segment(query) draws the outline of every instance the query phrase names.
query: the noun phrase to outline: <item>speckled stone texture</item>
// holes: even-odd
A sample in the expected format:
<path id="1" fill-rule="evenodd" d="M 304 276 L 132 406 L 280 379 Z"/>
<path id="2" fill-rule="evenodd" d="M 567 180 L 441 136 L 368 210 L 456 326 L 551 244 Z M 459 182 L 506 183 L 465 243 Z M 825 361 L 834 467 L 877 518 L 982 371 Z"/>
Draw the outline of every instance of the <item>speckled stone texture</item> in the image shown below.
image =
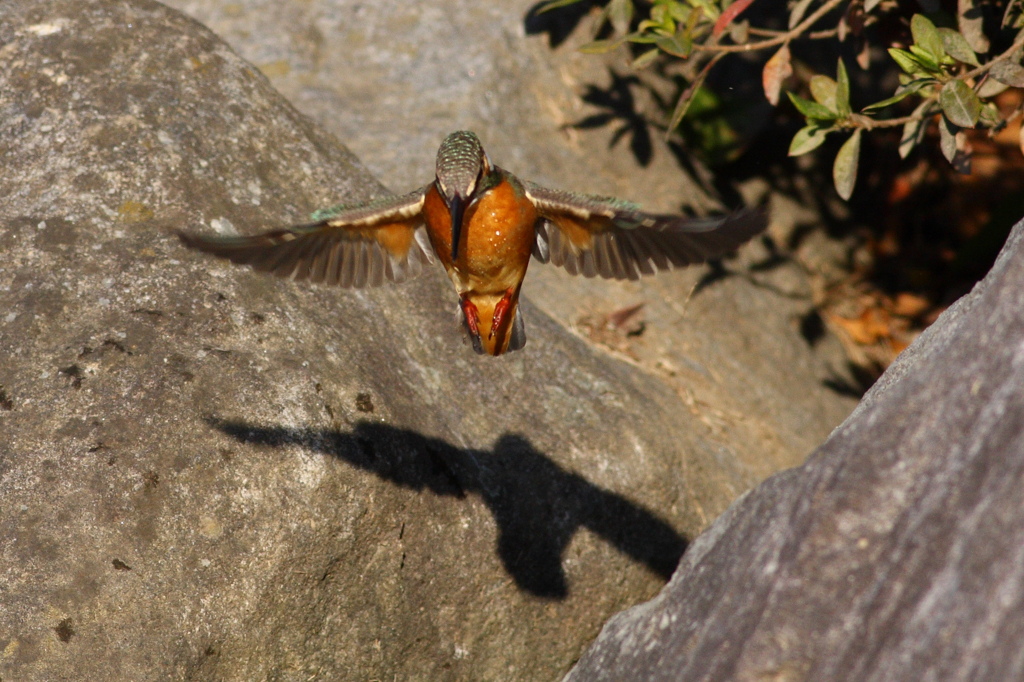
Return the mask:
<path id="1" fill-rule="evenodd" d="M 170 229 L 251 231 L 301 220 L 316 208 L 385 191 L 344 147 L 286 102 L 262 75 L 201 25 L 153 1 L 13 0 L 0 4 L 0 406 L 0 679 L 13 680 L 555 679 L 565 673 L 611 614 L 654 595 L 673 570 L 686 543 L 739 493 L 781 466 L 796 463 L 849 405 L 820 385 L 825 366 L 795 331 L 793 299 L 738 275 L 707 282 L 687 308 L 687 342 L 700 349 L 672 382 L 592 346 L 533 305 L 526 303 L 527 349 L 502 359 L 479 358 L 460 340 L 451 288 L 438 268 L 405 286 L 350 292 L 284 282 L 184 251 Z M 700 272 L 677 278 L 673 295 L 682 301 Z M 752 380 L 765 365 L 768 384 Z"/>
<path id="2" fill-rule="evenodd" d="M 261 70 L 293 104 L 339 138 L 394 192 L 407 193 L 431 180 L 438 146 L 447 134 L 460 128 L 476 131 L 493 162 L 521 177 L 552 188 L 622 197 L 656 211 L 715 211 L 716 201 L 705 192 L 709 184 L 728 185 L 730 178 L 722 175 L 715 184 L 690 151 L 671 148 L 652 122 L 660 116 L 626 50 L 596 58 L 577 49 L 591 39 L 595 15 L 588 3 L 537 16 L 537 0 L 445 0 L 441 2 L 334 0 L 167 0 L 170 4 L 197 17 Z M 558 268 L 532 266 L 523 287 L 525 298 L 576 333 L 632 363 L 674 391 L 724 446 L 713 469 L 727 468 L 727 479 L 744 481 L 702 513 L 713 519 L 742 491 L 782 468 L 799 464 L 853 408 L 856 400 L 832 389 L 847 383 L 847 355 L 826 329 L 806 339 L 806 322 L 816 322 L 814 289 L 805 271 L 809 264 L 825 271 L 847 261 L 841 243 L 825 249 L 810 226 L 820 217 L 792 200 L 764 196 L 764 187 L 753 180 L 738 187 L 748 203 L 770 202 L 770 234 L 777 244 L 804 243 L 796 257 L 779 257 L 756 240 L 718 270 L 694 268 L 628 282 L 574 278 Z M 629 337 L 624 329 L 607 329 L 607 316 L 639 304 L 644 305 L 627 330 L 642 325 L 644 333 Z M 734 88 L 761 88 L 757 72 L 750 81 L 736 81 Z"/>
<path id="3" fill-rule="evenodd" d="M 567 682 L 606 680 L 810 680 L 859 682 L 897 680 L 1024 680 L 1024 509 L 1021 500 L 1024 461 L 1024 225 L 1018 223 L 990 274 L 925 332 L 885 374 L 840 429 L 800 468 L 775 476 L 743 498 L 695 541 L 669 584 L 656 599 L 615 616 L 567 678 Z"/>

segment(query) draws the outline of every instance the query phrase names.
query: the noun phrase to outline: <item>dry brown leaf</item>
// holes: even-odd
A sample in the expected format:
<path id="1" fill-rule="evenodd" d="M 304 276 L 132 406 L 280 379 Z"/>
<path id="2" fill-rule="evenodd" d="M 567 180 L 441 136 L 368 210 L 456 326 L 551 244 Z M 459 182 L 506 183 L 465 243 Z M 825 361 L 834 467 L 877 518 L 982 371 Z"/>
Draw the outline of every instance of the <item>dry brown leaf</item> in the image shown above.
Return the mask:
<path id="1" fill-rule="evenodd" d="M 762 74 L 762 81 L 766 99 L 774 106 L 778 104 L 782 86 L 786 78 L 792 74 L 791 56 L 788 45 L 783 45 L 768 61 L 765 65 Z"/>
<path id="2" fill-rule="evenodd" d="M 829 317 L 840 328 L 856 343 L 860 345 L 872 345 L 881 339 L 890 337 L 889 315 L 881 308 L 867 308 L 856 318 L 847 318 L 834 315 Z"/>
<path id="3" fill-rule="evenodd" d="M 908 292 L 901 292 L 896 295 L 892 308 L 892 312 L 897 315 L 907 318 L 915 318 L 921 315 L 931 307 L 931 302 L 926 298 L 922 296 Z"/>

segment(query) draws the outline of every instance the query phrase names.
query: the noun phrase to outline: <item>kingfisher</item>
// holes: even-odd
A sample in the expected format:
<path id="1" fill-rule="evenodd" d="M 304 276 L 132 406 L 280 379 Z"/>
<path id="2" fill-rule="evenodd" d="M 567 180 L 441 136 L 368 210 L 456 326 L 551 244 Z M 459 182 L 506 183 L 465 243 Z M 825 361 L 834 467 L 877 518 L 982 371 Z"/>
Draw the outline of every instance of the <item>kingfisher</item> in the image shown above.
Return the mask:
<path id="1" fill-rule="evenodd" d="M 761 210 L 743 210 L 724 217 L 704 219 L 644 212 L 638 205 L 621 199 L 549 189 L 519 178 L 492 163 L 474 132 L 460 131 L 448 134 L 437 151 L 435 180 L 416 191 L 353 205 L 339 205 L 314 212 L 308 223 L 248 236 L 209 236 L 178 232 L 180 239 L 189 247 L 281 277 L 358 288 L 405 281 L 419 273 L 425 265 L 439 259 L 458 293 L 461 322 L 476 352 L 496 356 L 523 348 L 527 337 L 518 304 L 521 287 L 531 258 L 561 267 L 572 274 L 631 280 L 657 271 L 681 267 L 721 257 L 764 230 L 767 222 Z"/>

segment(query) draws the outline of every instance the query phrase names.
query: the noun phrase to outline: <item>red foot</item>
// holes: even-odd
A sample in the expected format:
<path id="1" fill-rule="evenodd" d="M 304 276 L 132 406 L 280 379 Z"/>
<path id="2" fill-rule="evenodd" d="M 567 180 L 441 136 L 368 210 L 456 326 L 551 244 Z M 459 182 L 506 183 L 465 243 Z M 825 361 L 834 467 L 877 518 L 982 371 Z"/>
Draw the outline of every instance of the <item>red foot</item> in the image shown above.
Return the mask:
<path id="1" fill-rule="evenodd" d="M 474 336 L 479 337 L 479 320 L 477 307 L 467 299 L 463 298 L 459 300 L 467 325 L 470 331 Z"/>
<path id="2" fill-rule="evenodd" d="M 493 338 L 497 330 L 502 328 L 506 318 L 512 306 L 512 301 L 514 294 L 514 288 L 509 288 L 501 300 L 495 305 L 491 329 L 489 335 L 489 339 Z"/>

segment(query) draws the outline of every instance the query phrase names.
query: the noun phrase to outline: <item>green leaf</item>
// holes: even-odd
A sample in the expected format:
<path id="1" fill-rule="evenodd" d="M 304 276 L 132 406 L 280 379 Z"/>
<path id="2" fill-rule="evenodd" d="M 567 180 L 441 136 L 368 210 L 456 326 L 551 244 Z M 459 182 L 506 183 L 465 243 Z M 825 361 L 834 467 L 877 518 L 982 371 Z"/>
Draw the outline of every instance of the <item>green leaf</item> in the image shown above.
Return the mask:
<path id="1" fill-rule="evenodd" d="M 687 14 L 681 20 L 685 20 L 686 28 L 687 31 L 692 31 L 705 16 L 705 10 L 699 6 L 691 10 L 688 10 Z"/>
<path id="2" fill-rule="evenodd" d="M 650 9 L 650 20 L 660 27 L 665 27 L 667 22 L 671 22 L 671 17 L 664 3 L 656 4 Z"/>
<path id="3" fill-rule="evenodd" d="M 924 66 L 914 55 L 907 51 L 897 48 L 889 48 L 888 51 L 890 55 L 897 63 L 904 72 L 911 75 L 930 75 L 928 70 Z"/>
<path id="4" fill-rule="evenodd" d="M 834 129 L 820 127 L 816 125 L 809 125 L 799 130 L 792 139 L 788 154 L 790 156 L 799 156 L 812 151 L 817 148 L 824 142 L 828 132 Z"/>
<path id="5" fill-rule="evenodd" d="M 668 37 L 661 37 L 656 42 L 657 47 L 668 54 L 685 59 L 689 57 L 692 46 L 692 41 L 684 40 L 681 41 L 678 36 L 672 36 Z"/>
<path id="6" fill-rule="evenodd" d="M 1024 87 L 1024 67 L 1009 60 L 1004 60 L 993 65 L 989 72 L 991 77 L 1000 82 L 1013 87 Z"/>
<path id="7" fill-rule="evenodd" d="M 827 108 L 830 111 L 837 112 L 836 103 L 836 93 L 837 85 L 836 81 L 829 77 L 824 75 L 813 75 L 810 81 L 810 91 L 815 101 Z"/>
<path id="8" fill-rule="evenodd" d="M 733 43 L 739 45 L 747 43 L 749 38 L 749 34 L 750 24 L 749 20 L 744 19 L 744 20 L 730 23 L 728 28 L 729 36 Z"/>
<path id="9" fill-rule="evenodd" d="M 668 6 L 670 18 L 679 23 L 686 21 L 689 14 L 694 10 L 687 5 L 677 0 L 671 0 L 669 6 Z"/>
<path id="10" fill-rule="evenodd" d="M 656 59 L 660 53 L 658 49 L 651 49 L 643 53 L 632 62 L 632 68 L 639 70 L 645 68 Z"/>
<path id="11" fill-rule="evenodd" d="M 1008 2 L 1000 26 L 1003 28 L 1009 27 L 1014 28 L 1020 28 L 1024 19 L 1024 8 L 1020 3 L 1014 2 Z"/>
<path id="12" fill-rule="evenodd" d="M 933 54 L 916 45 L 911 45 L 909 49 L 910 51 L 922 66 L 926 69 L 933 72 L 939 72 L 939 59 L 936 59 Z"/>
<path id="13" fill-rule="evenodd" d="M 1000 94 L 1009 88 L 1009 86 L 1000 82 L 994 78 L 987 78 L 981 84 L 977 92 L 979 97 L 983 99 L 988 99 Z"/>
<path id="14" fill-rule="evenodd" d="M 860 145 L 862 129 L 857 129 L 850 138 L 842 146 L 837 154 L 833 168 L 833 179 L 836 190 L 840 197 L 847 201 L 851 196 L 856 182 L 859 160 Z"/>
<path id="15" fill-rule="evenodd" d="M 939 82 L 934 79 L 925 78 L 923 79 L 916 79 L 898 87 L 894 96 L 868 106 L 863 109 L 864 112 L 879 110 L 889 106 L 898 102 L 910 95 L 916 93 L 924 87 L 929 85 L 933 85 Z"/>
<path id="16" fill-rule="evenodd" d="M 593 41 L 583 45 L 579 49 L 579 51 L 588 54 L 603 54 L 611 51 L 619 47 L 626 41 L 626 37 L 619 38 Z"/>
<path id="17" fill-rule="evenodd" d="M 926 101 L 919 104 L 912 114 L 912 119 L 904 124 L 903 130 L 899 147 L 899 154 L 901 158 L 905 159 L 909 154 L 924 138 L 927 129 L 928 117 L 923 116 L 925 110 L 930 106 L 931 102 Z"/>
<path id="18" fill-rule="evenodd" d="M 926 87 L 937 85 L 940 83 L 936 78 L 921 78 L 919 79 L 910 80 L 902 84 L 897 88 L 897 92 L 907 91 L 911 93 L 915 93 Z"/>
<path id="19" fill-rule="evenodd" d="M 791 10 L 788 21 L 788 28 L 791 30 L 800 23 L 813 0 L 798 0 Z"/>
<path id="20" fill-rule="evenodd" d="M 681 122 L 693 100 L 695 94 L 703 84 L 709 70 L 706 67 L 682 94 L 677 102 L 675 109 L 668 125 L 667 132 L 674 130 Z"/>
<path id="21" fill-rule="evenodd" d="M 981 102 L 977 95 L 964 81 L 957 79 L 946 83 L 940 92 L 939 101 L 946 118 L 957 126 L 968 128 L 973 127 L 976 123 L 980 114 Z"/>
<path id="22" fill-rule="evenodd" d="M 981 66 L 974 51 L 970 46 L 966 38 L 958 32 L 948 28 L 939 28 L 938 30 L 942 38 L 946 53 L 958 61 L 964 63 L 974 66 Z"/>
<path id="23" fill-rule="evenodd" d="M 704 11 L 701 7 L 697 7 L 691 10 L 690 10 L 685 19 L 683 34 L 687 36 L 691 43 L 692 43 L 694 35 L 698 26 L 705 17 Z"/>
<path id="24" fill-rule="evenodd" d="M 1004 123 L 997 107 L 991 102 L 984 103 L 980 113 L 979 120 L 980 124 L 989 128 L 996 128 Z"/>
<path id="25" fill-rule="evenodd" d="M 654 44 L 658 41 L 659 37 L 656 33 L 642 33 L 638 31 L 624 36 L 626 41 L 636 44 Z"/>
<path id="26" fill-rule="evenodd" d="M 941 118 L 939 122 L 940 142 L 940 148 L 946 160 L 952 163 L 956 153 L 956 147 L 955 136 L 959 130 L 956 126 L 952 124 L 945 118 Z"/>
<path id="27" fill-rule="evenodd" d="M 538 10 L 538 14 L 550 11 L 551 10 L 577 3 L 582 0 L 551 0 L 543 4 Z"/>
<path id="28" fill-rule="evenodd" d="M 886 99 L 867 106 L 861 110 L 865 113 L 880 110 L 899 102 L 911 94 L 913 93 L 909 90 L 899 91 L 899 89 L 895 95 Z"/>
<path id="29" fill-rule="evenodd" d="M 836 111 L 841 119 L 849 116 L 851 112 L 850 101 L 850 87 L 848 75 L 844 64 L 841 58 L 837 62 Z"/>
<path id="30" fill-rule="evenodd" d="M 921 14 L 915 14 L 911 20 L 911 30 L 915 46 L 931 55 L 937 65 L 946 54 L 942 38 L 933 22 Z"/>
<path id="31" fill-rule="evenodd" d="M 971 151 L 969 143 L 964 132 L 943 117 L 939 122 L 940 136 L 940 146 L 944 155 L 956 171 L 963 174 L 969 174 L 971 163 Z"/>
<path id="32" fill-rule="evenodd" d="M 808 120 L 817 121 L 832 121 L 838 118 L 837 114 L 818 103 L 800 97 L 790 92 L 786 92 L 789 98 L 798 111 L 805 116 Z"/>
<path id="33" fill-rule="evenodd" d="M 719 0 L 691 0 L 690 4 L 703 11 L 704 15 L 712 21 L 717 20 L 721 13 L 719 6 Z"/>
<path id="34" fill-rule="evenodd" d="M 623 34 L 628 32 L 633 15 L 633 5 L 632 0 L 611 0 L 606 10 L 608 19 L 616 33 Z"/>
<path id="35" fill-rule="evenodd" d="M 965 41 L 974 52 L 987 53 L 990 48 L 990 42 L 984 33 L 984 13 L 976 0 L 958 0 L 958 29 Z M 1008 5 L 1019 4 L 1010 1 Z M 947 44 L 947 51 L 950 49 Z"/>

